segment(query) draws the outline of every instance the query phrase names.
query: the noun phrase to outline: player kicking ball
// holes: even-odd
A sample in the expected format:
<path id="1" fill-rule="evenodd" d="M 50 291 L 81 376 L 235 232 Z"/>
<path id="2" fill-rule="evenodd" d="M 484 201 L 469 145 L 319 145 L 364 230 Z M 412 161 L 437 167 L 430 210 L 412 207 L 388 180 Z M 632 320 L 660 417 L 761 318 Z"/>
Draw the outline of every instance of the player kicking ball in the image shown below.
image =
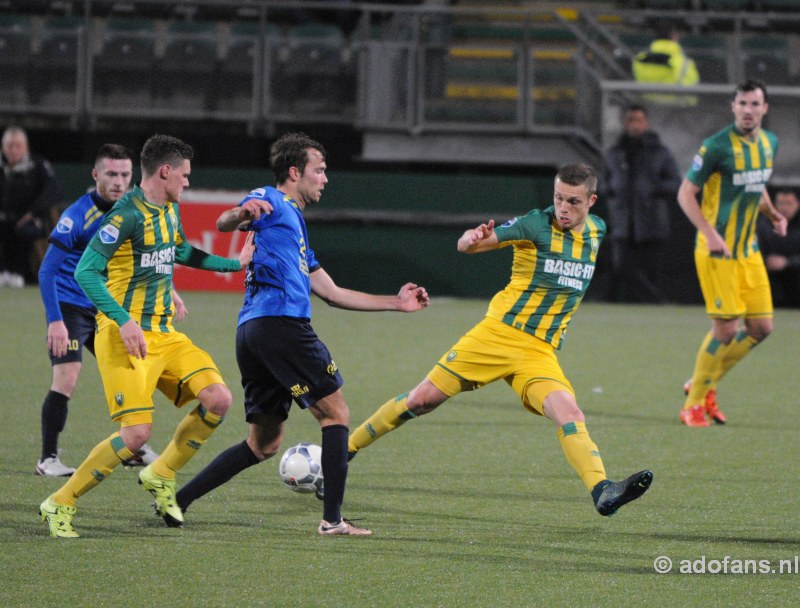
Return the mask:
<path id="1" fill-rule="evenodd" d="M 560 367 L 556 355 L 569 322 L 587 290 L 595 268 L 599 245 L 606 231 L 604 220 L 588 212 L 596 200 L 597 177 L 588 165 L 568 165 L 560 170 L 555 179 L 553 206 L 543 210 L 536 210 L 496 227 L 493 220 L 465 232 L 458 241 L 458 250 L 463 253 L 479 253 L 513 245 L 514 253 L 511 282 L 493 297 L 485 317 L 442 356 L 425 379 L 409 392 L 387 401 L 349 436 L 348 450 L 350 459 L 377 439 L 408 421 L 430 412 L 450 398 L 463 391 L 474 390 L 503 378 L 518 395 L 524 407 L 535 414 L 549 418 L 557 425 L 557 436 L 566 457 L 589 491 L 597 511 L 604 516 L 611 516 L 622 506 L 642 496 L 652 484 L 653 472 L 645 469 L 619 482 L 608 479 L 598 448 L 590 437 L 573 389 Z"/>

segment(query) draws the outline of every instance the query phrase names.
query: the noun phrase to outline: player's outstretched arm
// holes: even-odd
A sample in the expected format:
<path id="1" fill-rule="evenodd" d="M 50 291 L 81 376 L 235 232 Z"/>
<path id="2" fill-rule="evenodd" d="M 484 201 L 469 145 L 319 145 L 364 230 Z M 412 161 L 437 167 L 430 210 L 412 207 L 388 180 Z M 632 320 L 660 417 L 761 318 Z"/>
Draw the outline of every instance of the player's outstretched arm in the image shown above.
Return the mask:
<path id="1" fill-rule="evenodd" d="M 489 222 L 482 224 L 475 228 L 467 230 L 459 239 L 457 245 L 458 251 L 464 253 L 476 253 L 495 249 L 499 246 L 499 241 L 494 230 L 495 220 L 489 220 Z"/>
<path id="2" fill-rule="evenodd" d="M 339 287 L 323 269 L 319 268 L 310 274 L 312 292 L 331 306 L 349 310 L 366 311 L 386 311 L 415 312 L 429 306 L 429 297 L 425 289 L 413 283 L 404 284 L 397 295 L 375 295 Z"/>

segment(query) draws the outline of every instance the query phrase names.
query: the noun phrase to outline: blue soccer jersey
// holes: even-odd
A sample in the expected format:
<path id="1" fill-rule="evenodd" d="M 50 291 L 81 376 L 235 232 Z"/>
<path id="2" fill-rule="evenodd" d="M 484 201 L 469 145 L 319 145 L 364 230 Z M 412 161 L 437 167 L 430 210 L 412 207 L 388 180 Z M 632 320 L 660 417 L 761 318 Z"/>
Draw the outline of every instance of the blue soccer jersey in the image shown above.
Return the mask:
<path id="1" fill-rule="evenodd" d="M 94 311 L 94 306 L 81 289 L 74 277 L 74 271 L 89 242 L 99 228 L 102 219 L 110 203 L 104 204 L 95 191 L 84 195 L 68 207 L 62 214 L 56 226 L 50 235 L 49 242 L 59 250 L 57 257 L 59 263 L 54 278 L 54 285 L 41 285 L 42 291 L 49 290 L 52 295 L 54 289 L 57 299 L 44 297 L 48 322 L 62 318 L 59 311 L 50 309 L 58 307 L 58 303 L 66 303 Z"/>
<path id="2" fill-rule="evenodd" d="M 249 229 L 255 232 L 255 252 L 253 260 L 248 269 L 245 283 L 247 287 L 243 304 L 238 321 L 240 325 L 251 319 L 270 316 L 282 316 L 307 319 L 311 317 L 311 296 L 310 273 L 320 267 L 308 242 L 307 230 L 301 210 L 293 199 L 272 187 L 264 187 L 252 191 L 240 204 L 252 199 L 265 200 L 272 205 L 273 211 L 252 222 Z"/>

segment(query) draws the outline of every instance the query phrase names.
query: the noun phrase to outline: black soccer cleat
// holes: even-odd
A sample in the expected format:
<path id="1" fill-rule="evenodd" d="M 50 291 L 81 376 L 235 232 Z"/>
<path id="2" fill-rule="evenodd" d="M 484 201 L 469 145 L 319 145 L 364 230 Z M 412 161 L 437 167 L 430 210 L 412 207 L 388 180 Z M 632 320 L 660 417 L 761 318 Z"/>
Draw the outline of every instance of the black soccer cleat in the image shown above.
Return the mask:
<path id="1" fill-rule="evenodd" d="M 615 482 L 608 480 L 598 483 L 592 491 L 592 495 L 595 501 L 596 510 L 603 516 L 612 516 L 619 508 L 643 495 L 649 488 L 653 480 L 653 473 L 649 470 L 644 470 L 632 475 L 623 481 Z"/>

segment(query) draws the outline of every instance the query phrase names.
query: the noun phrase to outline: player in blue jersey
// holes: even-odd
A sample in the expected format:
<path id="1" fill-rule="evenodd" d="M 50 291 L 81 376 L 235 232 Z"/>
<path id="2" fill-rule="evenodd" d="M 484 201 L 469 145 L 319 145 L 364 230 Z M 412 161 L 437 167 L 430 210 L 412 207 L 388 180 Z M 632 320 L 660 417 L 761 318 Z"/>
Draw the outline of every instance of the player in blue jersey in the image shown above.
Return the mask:
<path id="1" fill-rule="evenodd" d="M 342 518 L 341 511 L 348 468 L 347 457 L 349 411 L 341 390 L 342 379 L 333 359 L 310 325 L 311 308 L 310 295 L 314 293 L 330 305 L 350 310 L 414 312 L 425 308 L 429 301 L 426 290 L 412 283 L 404 284 L 396 296 L 379 296 L 342 288 L 323 270 L 310 247 L 303 212 L 307 206 L 318 203 L 327 182 L 325 152 L 321 144 L 301 133 L 289 133 L 274 142 L 270 151 L 271 164 L 278 186 L 255 189 L 236 207 L 222 214 L 216 224 L 221 231 L 244 229 L 255 232 L 255 255 L 248 269 L 244 303 L 239 316 L 236 340 L 237 361 L 241 372 L 249 434 L 246 440 L 227 449 L 177 493 L 177 504 L 184 512 L 193 501 L 224 483 L 243 470 L 275 455 L 280 448 L 286 420 L 293 400 L 316 417 L 322 428 L 322 465 L 325 481 L 323 518 L 317 530 L 322 535 L 370 535 L 371 531 Z"/>
<path id="2" fill-rule="evenodd" d="M 75 268 L 88 243 L 99 228 L 103 216 L 129 188 L 132 176 L 132 151 L 118 144 L 105 144 L 98 149 L 92 174 L 97 189 L 82 196 L 65 210 L 49 238 L 50 244 L 39 271 L 39 284 L 48 324 L 47 345 L 53 370 L 51 387 L 42 405 L 41 418 L 42 452 L 35 469 L 36 474 L 46 476 L 71 476 L 75 469 L 61 463 L 58 451 L 58 438 L 65 425 L 68 413 L 68 403 L 77 382 L 82 364 L 83 347 L 94 355 L 94 342 L 96 309 L 85 295 L 73 276 Z M 146 444 L 135 459 L 127 464 L 147 464 L 158 455 Z M 185 315 L 186 309 L 181 300 L 176 317 Z"/>

